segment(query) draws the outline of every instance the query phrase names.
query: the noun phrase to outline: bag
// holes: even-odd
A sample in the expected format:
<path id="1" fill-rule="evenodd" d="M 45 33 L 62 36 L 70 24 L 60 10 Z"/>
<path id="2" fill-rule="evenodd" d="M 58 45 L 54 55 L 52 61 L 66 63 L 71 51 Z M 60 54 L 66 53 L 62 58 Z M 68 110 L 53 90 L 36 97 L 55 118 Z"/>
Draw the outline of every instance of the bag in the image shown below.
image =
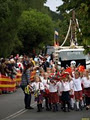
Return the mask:
<path id="1" fill-rule="evenodd" d="M 29 95 L 31 92 L 29 86 L 27 85 L 24 90 L 25 93 Z"/>
<path id="2" fill-rule="evenodd" d="M 35 98 L 36 98 L 41 94 L 40 90 L 36 90 L 34 93 Z"/>

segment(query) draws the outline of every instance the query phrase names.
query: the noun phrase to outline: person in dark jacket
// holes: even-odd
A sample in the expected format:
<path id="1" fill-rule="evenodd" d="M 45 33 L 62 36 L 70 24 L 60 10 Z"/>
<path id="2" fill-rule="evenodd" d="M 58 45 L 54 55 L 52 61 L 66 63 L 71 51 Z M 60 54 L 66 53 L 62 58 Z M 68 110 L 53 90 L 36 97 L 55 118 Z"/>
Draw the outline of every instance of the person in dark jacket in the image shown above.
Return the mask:
<path id="1" fill-rule="evenodd" d="M 32 63 L 28 63 L 25 67 L 25 68 L 22 74 L 21 83 L 21 87 L 24 92 L 25 96 L 24 98 L 25 108 L 28 109 L 34 109 L 30 106 L 31 102 L 31 94 L 29 94 L 25 93 L 25 89 L 27 86 L 28 84 L 29 86 L 30 80 L 30 70 L 32 67 Z"/>
<path id="2" fill-rule="evenodd" d="M 49 68 L 49 61 L 48 63 L 47 58 L 45 58 L 45 60 L 43 64 L 43 68 L 46 73 L 47 71 L 48 66 Z"/>

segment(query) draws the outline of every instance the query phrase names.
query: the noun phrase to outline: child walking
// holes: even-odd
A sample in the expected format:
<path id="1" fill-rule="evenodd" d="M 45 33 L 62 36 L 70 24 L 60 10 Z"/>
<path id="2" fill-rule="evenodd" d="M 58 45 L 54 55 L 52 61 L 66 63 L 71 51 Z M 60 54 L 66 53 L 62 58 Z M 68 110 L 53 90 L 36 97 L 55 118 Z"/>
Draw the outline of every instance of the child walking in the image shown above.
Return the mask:
<path id="1" fill-rule="evenodd" d="M 57 82 L 54 80 L 50 80 L 49 90 L 50 92 L 50 104 L 51 102 L 53 112 L 54 112 L 58 111 L 58 107 L 57 104 L 59 101 L 58 92 L 57 94 L 58 89 Z"/>
<path id="2" fill-rule="evenodd" d="M 45 103 L 46 110 L 49 111 L 50 110 L 49 97 L 50 93 L 49 90 L 49 86 L 50 80 L 48 78 L 48 73 L 45 72 L 44 74 L 44 78 L 43 83 L 45 89 L 44 93 Z"/>
<path id="3" fill-rule="evenodd" d="M 62 79 L 62 96 L 61 96 L 63 107 L 63 111 L 66 112 L 67 111 L 66 108 L 66 104 L 68 108 L 68 113 L 70 110 L 70 93 L 69 93 L 71 89 L 70 87 L 69 78 L 67 74 L 63 74 Z"/>
<path id="4" fill-rule="evenodd" d="M 34 81 L 31 85 L 34 89 L 34 92 L 35 100 L 37 103 L 37 112 L 41 112 L 42 111 L 42 107 L 43 97 L 44 86 L 42 82 L 41 81 L 40 77 L 37 75 L 36 75 L 34 79 L 35 79 L 35 83 Z"/>
<path id="5" fill-rule="evenodd" d="M 77 70 L 75 73 L 75 78 L 73 78 L 74 91 L 75 95 L 76 105 L 76 111 L 79 111 L 80 108 L 82 111 L 83 104 L 83 100 L 82 91 L 82 87 L 81 83 L 80 74 Z"/>

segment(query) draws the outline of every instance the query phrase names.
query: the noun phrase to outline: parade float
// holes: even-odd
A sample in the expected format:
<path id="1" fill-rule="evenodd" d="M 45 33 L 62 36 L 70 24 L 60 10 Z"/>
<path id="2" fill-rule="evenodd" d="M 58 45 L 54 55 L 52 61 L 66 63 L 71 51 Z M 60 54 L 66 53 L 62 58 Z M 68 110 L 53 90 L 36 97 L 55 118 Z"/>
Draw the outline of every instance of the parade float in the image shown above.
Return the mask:
<path id="1" fill-rule="evenodd" d="M 76 60 L 76 66 L 83 65 L 86 67 L 86 56 L 84 54 L 84 50 L 83 46 L 79 46 L 77 40 L 77 36 L 76 31 L 78 30 L 81 35 L 82 35 L 81 29 L 79 27 L 78 19 L 75 18 L 75 11 L 73 11 L 72 14 L 72 19 L 71 17 L 69 26 L 65 39 L 62 44 L 63 45 L 58 46 L 60 45 L 54 44 L 54 46 L 47 46 L 47 54 L 49 54 L 53 53 L 55 57 L 54 58 L 55 62 L 59 62 L 58 61 L 61 63 L 61 67 L 65 67 L 66 68 L 68 66 L 70 66 L 70 62 L 74 60 L 75 62 Z M 70 46 L 64 46 L 69 36 L 70 36 Z M 55 38 L 54 41 L 55 43 Z"/>

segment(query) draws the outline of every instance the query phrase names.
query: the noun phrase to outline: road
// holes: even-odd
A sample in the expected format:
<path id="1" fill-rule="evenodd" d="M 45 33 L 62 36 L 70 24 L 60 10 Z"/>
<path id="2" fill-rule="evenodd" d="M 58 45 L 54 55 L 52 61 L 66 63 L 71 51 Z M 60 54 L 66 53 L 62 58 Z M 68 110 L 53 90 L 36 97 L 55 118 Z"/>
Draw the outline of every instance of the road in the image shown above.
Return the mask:
<path id="1" fill-rule="evenodd" d="M 90 119 L 81 119 L 84 118 L 90 118 L 90 110 L 86 111 L 85 109 L 82 111 L 78 111 L 64 112 L 60 110 L 57 112 L 47 111 L 43 110 L 42 112 L 38 113 L 37 111 L 36 104 L 33 99 L 32 97 L 32 106 L 35 108 L 32 110 L 28 110 L 24 109 L 24 105 L 23 98 L 24 96 L 22 90 L 20 88 L 15 92 L 13 93 L 0 95 L 0 120 L 41 120 L 39 119 L 44 120 L 51 120 L 49 119 L 56 120 L 90 120 Z"/>

